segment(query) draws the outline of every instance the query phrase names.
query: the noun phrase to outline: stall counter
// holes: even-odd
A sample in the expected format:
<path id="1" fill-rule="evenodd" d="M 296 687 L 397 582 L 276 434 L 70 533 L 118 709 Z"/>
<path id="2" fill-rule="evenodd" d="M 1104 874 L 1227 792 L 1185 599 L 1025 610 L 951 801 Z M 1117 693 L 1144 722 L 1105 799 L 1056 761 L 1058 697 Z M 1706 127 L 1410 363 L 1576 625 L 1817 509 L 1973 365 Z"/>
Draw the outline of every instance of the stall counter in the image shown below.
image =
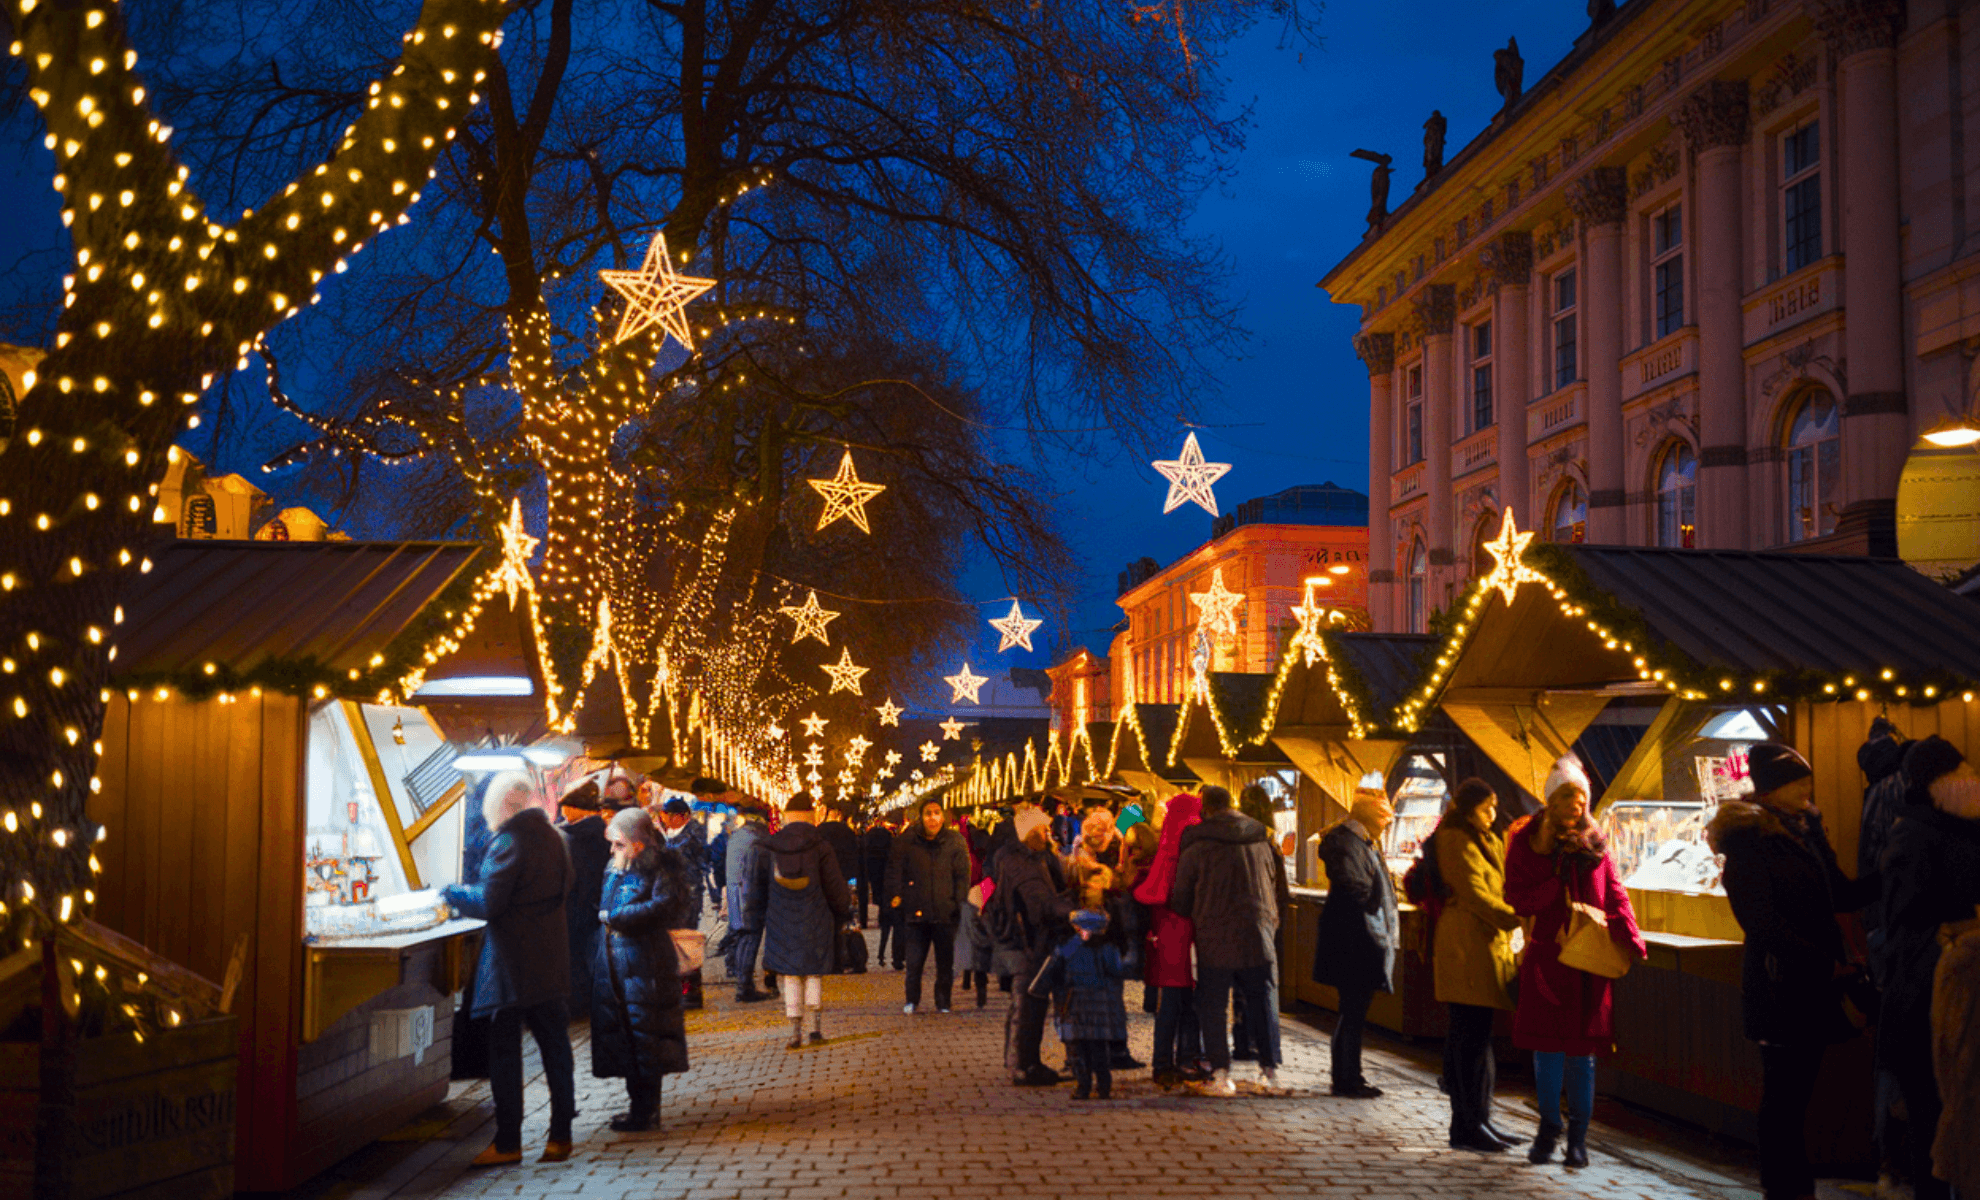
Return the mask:
<path id="1" fill-rule="evenodd" d="M 1407 901 L 1398 905 L 1402 944 L 1398 951 L 1393 993 L 1377 993 L 1368 1013 L 1369 1024 L 1411 1037 L 1442 1037 L 1447 1029 L 1446 1011 L 1435 999 L 1433 970 L 1428 951 L 1428 914 Z M 1291 913 L 1281 932 L 1281 1010 L 1293 1011 L 1299 1002 L 1338 1012 L 1338 995 L 1334 988 L 1311 981 L 1319 919 L 1329 893 L 1323 889 L 1294 887 Z"/>

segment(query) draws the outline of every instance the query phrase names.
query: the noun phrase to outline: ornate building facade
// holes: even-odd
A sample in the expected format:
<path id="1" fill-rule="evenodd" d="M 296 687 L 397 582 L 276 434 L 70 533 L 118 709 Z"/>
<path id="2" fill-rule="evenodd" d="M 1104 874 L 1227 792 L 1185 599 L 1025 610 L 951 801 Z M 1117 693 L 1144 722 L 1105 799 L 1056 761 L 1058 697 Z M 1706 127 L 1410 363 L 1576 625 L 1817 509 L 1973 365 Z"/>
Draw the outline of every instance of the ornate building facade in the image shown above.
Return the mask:
<path id="1" fill-rule="evenodd" d="M 1321 281 L 1334 301 L 1362 306 L 1357 348 L 1371 378 L 1371 610 L 1378 630 L 1418 630 L 1475 569 L 1503 506 L 1546 538 L 1625 544 L 1893 555 L 1898 479 L 1919 432 L 1967 407 L 1980 340 L 1980 248 L 1970 243 L 1968 198 L 1980 176 L 1980 70 L 1980 11 L 1928 0 L 1636 0 L 1617 11 L 1604 5 L 1568 55 L 1526 91 L 1514 80 L 1504 108 L 1471 143 L 1429 175 L 1394 212 L 1376 212 L 1364 240 Z"/>

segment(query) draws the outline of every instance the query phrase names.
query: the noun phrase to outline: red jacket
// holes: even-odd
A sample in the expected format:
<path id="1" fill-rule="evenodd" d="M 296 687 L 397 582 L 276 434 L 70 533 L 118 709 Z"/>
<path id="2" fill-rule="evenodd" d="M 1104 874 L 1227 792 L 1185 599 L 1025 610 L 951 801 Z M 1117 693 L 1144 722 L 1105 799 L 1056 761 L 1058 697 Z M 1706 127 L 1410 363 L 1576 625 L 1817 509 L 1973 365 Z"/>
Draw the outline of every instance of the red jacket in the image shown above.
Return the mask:
<path id="1" fill-rule="evenodd" d="M 1134 890 L 1134 897 L 1146 906 L 1149 913 L 1144 980 L 1148 985 L 1162 987 L 1191 987 L 1194 983 L 1192 952 L 1194 933 L 1192 921 L 1168 908 L 1169 893 L 1175 877 L 1182 832 L 1201 820 L 1201 799 L 1193 794 L 1179 794 L 1168 801 L 1156 855 L 1146 876 Z"/>
<path id="2" fill-rule="evenodd" d="M 1534 817 L 1518 820 L 1508 831 L 1504 898 L 1517 914 L 1530 919 L 1519 975 L 1520 988 L 1513 1020 L 1513 1043 L 1521 1049 L 1582 1055 L 1613 1051 L 1612 981 L 1560 964 L 1558 936 L 1567 924 L 1571 897 L 1604 911 L 1612 937 L 1632 947 L 1638 960 L 1648 955 L 1626 891 L 1622 886 L 1612 859 L 1605 852 L 1587 873 L 1570 870 L 1571 883 L 1563 878 L 1560 852 L 1542 855 L 1531 845 Z"/>

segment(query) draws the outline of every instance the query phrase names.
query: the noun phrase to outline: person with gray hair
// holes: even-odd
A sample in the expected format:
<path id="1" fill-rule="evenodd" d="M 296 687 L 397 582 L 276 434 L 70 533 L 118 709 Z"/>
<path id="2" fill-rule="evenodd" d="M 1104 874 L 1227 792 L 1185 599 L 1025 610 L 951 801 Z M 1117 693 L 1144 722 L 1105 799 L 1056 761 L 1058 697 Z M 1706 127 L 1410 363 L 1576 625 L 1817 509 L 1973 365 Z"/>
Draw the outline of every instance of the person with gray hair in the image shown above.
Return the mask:
<path id="1" fill-rule="evenodd" d="M 575 1112 L 574 1060 L 568 1032 L 570 973 L 565 905 L 575 877 L 565 844 L 544 808 L 535 803 L 537 789 L 527 773 L 502 772 L 491 779 L 484 794 L 483 818 L 492 836 L 483 859 L 480 883 L 448 885 L 442 896 L 461 914 L 487 921 L 471 1004 L 474 1017 L 489 1017 L 489 1080 L 496 1108 L 494 1142 L 472 1162 L 477 1167 L 520 1163 L 523 1102 L 521 1031 L 527 1025 L 539 1049 L 551 1098 L 549 1135 L 540 1162 L 563 1162 L 570 1156 Z"/>
<path id="2" fill-rule="evenodd" d="M 597 981 L 590 1010 L 593 1076 L 625 1079 L 629 1108 L 608 1123 L 615 1132 L 643 1132 L 657 1127 L 664 1075 L 683 1072 L 689 1068 L 678 958 L 669 932 L 694 895 L 692 869 L 680 854 L 665 845 L 664 839 L 645 809 L 630 807 L 615 813 L 606 832 L 611 856 L 595 918 L 601 930 L 594 969 Z"/>

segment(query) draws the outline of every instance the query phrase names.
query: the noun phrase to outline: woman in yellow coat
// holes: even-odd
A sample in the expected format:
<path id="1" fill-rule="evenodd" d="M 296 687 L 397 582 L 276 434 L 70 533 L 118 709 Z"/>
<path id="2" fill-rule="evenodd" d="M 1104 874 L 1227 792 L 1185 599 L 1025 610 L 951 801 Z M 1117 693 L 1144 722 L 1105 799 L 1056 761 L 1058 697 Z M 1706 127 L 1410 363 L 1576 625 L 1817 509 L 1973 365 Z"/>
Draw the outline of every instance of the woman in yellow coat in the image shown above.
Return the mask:
<path id="1" fill-rule="evenodd" d="M 1515 1007 L 1509 986 L 1517 971 L 1510 933 L 1522 922 L 1504 898 L 1505 840 L 1494 830 L 1498 801 L 1490 786 L 1475 778 L 1460 783 L 1451 807 L 1432 836 L 1440 908 L 1432 938 L 1435 996 L 1449 1008 L 1446 1080 L 1451 1103 L 1450 1146 L 1487 1153 L 1501 1152 L 1518 1141 L 1493 1127 L 1490 1117 L 1495 1075 L 1492 1034 L 1495 1011 Z"/>

